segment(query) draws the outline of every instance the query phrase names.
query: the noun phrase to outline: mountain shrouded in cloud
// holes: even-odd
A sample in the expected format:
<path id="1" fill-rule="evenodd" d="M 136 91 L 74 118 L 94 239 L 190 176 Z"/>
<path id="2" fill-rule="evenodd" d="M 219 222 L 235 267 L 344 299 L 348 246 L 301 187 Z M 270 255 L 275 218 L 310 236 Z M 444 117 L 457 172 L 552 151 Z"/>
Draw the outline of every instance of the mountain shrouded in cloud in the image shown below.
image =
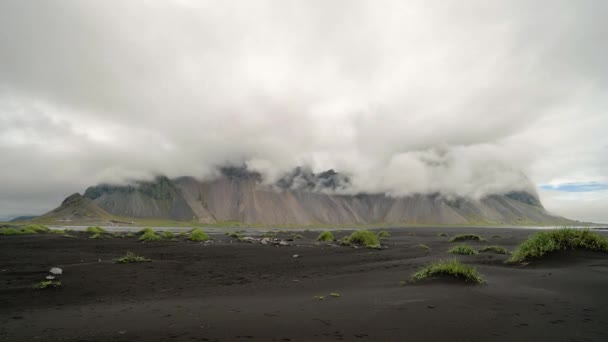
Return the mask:
<path id="1" fill-rule="evenodd" d="M 600 43 L 608 32 L 604 18 L 608 3 L 597 1 L 468 1 L 264 1 L 248 2 L 178 1 L 154 2 L 6 1 L 0 5 L 0 217 L 48 211 L 68 195 L 99 183 L 124 184 L 161 174 L 170 177 L 193 176 L 205 182 L 218 178 L 217 166 L 244 164 L 260 174 L 264 183 L 273 184 L 300 165 L 317 174 L 332 168 L 348 178 L 348 187 L 331 189 L 338 192 L 380 194 L 396 197 L 433 193 L 479 200 L 487 195 L 532 190 L 539 184 L 608 183 L 608 115 L 604 112 L 608 104 L 608 49 Z M 606 189 L 566 196 L 544 187 L 539 194 L 550 212 L 582 220 L 606 221 Z"/>

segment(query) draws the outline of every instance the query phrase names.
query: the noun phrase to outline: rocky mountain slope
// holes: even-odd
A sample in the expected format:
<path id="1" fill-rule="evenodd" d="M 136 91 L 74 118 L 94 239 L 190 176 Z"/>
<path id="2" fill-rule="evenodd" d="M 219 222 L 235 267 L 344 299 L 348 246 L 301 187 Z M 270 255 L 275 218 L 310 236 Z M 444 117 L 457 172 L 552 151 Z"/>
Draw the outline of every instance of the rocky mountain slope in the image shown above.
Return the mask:
<path id="1" fill-rule="evenodd" d="M 543 207 L 535 193 L 517 192 L 490 195 L 480 200 L 464 198 L 447 199 L 439 194 L 419 194 L 397 198 L 379 194 L 339 195 L 334 191 L 349 186 L 349 179 L 332 170 L 317 174 L 298 168 L 271 186 L 262 184 L 260 175 L 242 168 L 222 168 L 221 176 L 211 181 L 200 181 L 192 177 L 182 177 L 174 179 L 159 177 L 152 181 L 140 182 L 126 186 L 116 186 L 104 184 L 88 188 L 82 196 L 72 195 L 58 208 L 42 217 L 59 219 L 66 217 L 73 219 L 96 216 L 106 220 L 119 220 L 115 217 L 162 219 L 181 221 L 196 221 L 204 223 L 235 222 L 276 225 L 285 224 L 309 225 L 314 224 L 346 225 L 353 224 L 558 224 L 568 220 L 549 214 Z M 74 213 L 74 199 L 87 209 L 83 212 Z"/>

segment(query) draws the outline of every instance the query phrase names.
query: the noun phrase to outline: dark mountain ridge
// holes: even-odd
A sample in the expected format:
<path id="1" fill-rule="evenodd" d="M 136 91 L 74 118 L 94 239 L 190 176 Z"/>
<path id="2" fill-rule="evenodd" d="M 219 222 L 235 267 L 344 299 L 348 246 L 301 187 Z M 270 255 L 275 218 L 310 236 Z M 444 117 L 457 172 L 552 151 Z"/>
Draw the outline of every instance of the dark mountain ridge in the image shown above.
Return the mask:
<path id="1" fill-rule="evenodd" d="M 100 209 L 101 216 L 111 216 L 137 218 L 162 219 L 180 221 L 197 221 L 202 223 L 235 222 L 276 225 L 287 224 L 303 225 L 316 224 L 340 225 L 357 224 L 510 224 L 558 224 L 568 220 L 549 214 L 543 207 L 537 195 L 533 191 L 514 191 L 502 194 L 492 194 L 478 200 L 463 197 L 443 196 L 439 193 L 427 194 L 417 194 L 401 197 L 391 197 L 384 194 L 342 194 L 339 190 L 347 189 L 350 184 L 350 178 L 333 170 L 316 174 L 306 168 L 296 168 L 271 185 L 263 184 L 261 174 L 240 167 L 225 167 L 220 169 L 220 176 L 212 180 L 200 181 L 192 177 L 180 177 L 172 179 L 160 175 L 151 181 L 139 181 L 129 185 L 114 185 L 102 184 L 88 188 L 81 197 L 88 207 L 92 205 Z M 66 211 L 58 210 L 68 204 L 65 200 L 60 208 L 46 215 L 56 216 Z"/>

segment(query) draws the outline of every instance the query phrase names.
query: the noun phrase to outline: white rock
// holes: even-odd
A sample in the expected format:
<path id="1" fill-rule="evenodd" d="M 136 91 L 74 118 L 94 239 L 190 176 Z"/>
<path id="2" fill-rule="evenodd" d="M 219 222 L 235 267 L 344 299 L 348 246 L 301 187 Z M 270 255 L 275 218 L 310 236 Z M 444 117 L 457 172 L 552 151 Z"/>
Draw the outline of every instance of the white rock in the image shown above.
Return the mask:
<path id="1" fill-rule="evenodd" d="M 295 254 L 291 257 L 295 258 L 299 258 L 300 256 L 297 254 Z"/>
<path id="2" fill-rule="evenodd" d="M 52 280 L 56 278 L 55 277 L 50 275 L 48 276 L 46 276 L 47 281 L 48 280 Z"/>
<path id="3" fill-rule="evenodd" d="M 54 267 L 52 268 L 51 268 L 49 272 L 55 275 L 62 275 L 62 269 L 60 268 Z"/>
<path id="4" fill-rule="evenodd" d="M 288 246 L 289 244 L 285 241 L 281 241 L 280 240 L 279 245 L 284 246 Z"/>

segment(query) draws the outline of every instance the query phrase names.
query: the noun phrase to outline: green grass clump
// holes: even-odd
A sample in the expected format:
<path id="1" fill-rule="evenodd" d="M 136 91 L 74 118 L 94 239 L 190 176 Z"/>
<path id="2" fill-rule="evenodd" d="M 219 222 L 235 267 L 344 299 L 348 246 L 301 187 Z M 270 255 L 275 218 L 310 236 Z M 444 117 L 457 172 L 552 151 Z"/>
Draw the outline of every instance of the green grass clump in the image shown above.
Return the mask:
<path id="1" fill-rule="evenodd" d="M 151 233 L 156 233 L 155 230 L 149 227 L 146 227 L 137 232 L 138 235 L 150 234 Z"/>
<path id="2" fill-rule="evenodd" d="M 165 231 L 162 233 L 162 237 L 166 239 L 174 239 L 175 237 L 174 233 L 173 233 L 170 231 Z"/>
<path id="3" fill-rule="evenodd" d="M 179 236 L 183 236 L 181 237 L 186 236 L 187 236 L 187 232 L 183 231 L 182 230 L 179 234 Z"/>
<path id="4" fill-rule="evenodd" d="M 90 238 L 93 239 L 103 239 L 103 234 L 99 233 L 94 233 L 92 234 L 91 234 Z"/>
<path id="5" fill-rule="evenodd" d="M 188 239 L 192 241 L 205 241 L 209 240 L 209 236 L 202 230 L 198 228 L 196 228 L 192 230 Z"/>
<path id="6" fill-rule="evenodd" d="M 371 248 L 375 248 L 380 247 L 380 243 L 379 239 L 376 234 L 371 231 L 367 230 L 359 230 L 354 232 L 349 236 L 345 238 L 342 242 L 347 245 L 360 245 Z"/>
<path id="7" fill-rule="evenodd" d="M 387 238 L 391 236 L 387 231 L 379 231 L 377 235 L 379 239 Z"/>
<path id="8" fill-rule="evenodd" d="M 461 244 L 463 245 L 456 246 L 447 251 L 449 252 L 448 253 L 454 254 L 467 255 L 477 255 L 478 253 L 476 250 L 469 246 L 465 244 Z"/>
<path id="9" fill-rule="evenodd" d="M 323 232 L 319 234 L 316 240 L 318 241 L 325 242 L 330 242 L 335 240 L 333 233 L 329 231 L 323 231 Z"/>
<path id="10" fill-rule="evenodd" d="M 484 282 L 481 276 L 475 268 L 462 263 L 456 259 L 449 260 L 441 260 L 428 264 L 412 275 L 412 282 L 421 281 L 436 276 L 448 276 L 463 280 L 466 282 L 477 283 L 482 283 Z"/>
<path id="11" fill-rule="evenodd" d="M 89 226 L 91 227 L 87 227 L 85 231 L 89 233 L 96 234 L 106 234 L 110 233 L 106 230 L 98 226 Z"/>
<path id="12" fill-rule="evenodd" d="M 480 253 L 484 253 L 486 252 L 500 254 L 509 254 L 509 252 L 504 248 L 500 246 L 494 245 L 492 246 L 488 246 L 484 247 L 479 250 Z"/>
<path id="13" fill-rule="evenodd" d="M 458 234 L 450 239 L 449 241 L 452 242 L 464 241 L 468 240 L 477 241 L 484 241 L 486 240 L 482 237 L 476 234 Z"/>
<path id="14" fill-rule="evenodd" d="M 449 235 L 445 233 L 439 233 L 435 236 L 440 237 L 446 237 Z"/>
<path id="15" fill-rule="evenodd" d="M 66 231 L 65 230 L 55 229 L 54 230 L 50 230 L 49 233 L 53 234 L 57 234 L 62 235 L 66 233 Z"/>
<path id="16" fill-rule="evenodd" d="M 338 293 L 334 292 L 333 292 L 329 294 L 331 295 L 330 296 L 335 298 L 340 297 L 342 296 Z"/>
<path id="17" fill-rule="evenodd" d="M 21 231 L 14 228 L 3 228 L 1 229 L 0 230 L 0 235 L 18 235 L 23 234 Z"/>
<path id="18" fill-rule="evenodd" d="M 260 235 L 263 238 L 274 238 L 277 234 L 278 233 L 272 232 L 268 231 L 270 232 L 266 232 Z"/>
<path id="19" fill-rule="evenodd" d="M 132 252 L 128 251 L 125 255 L 121 257 L 114 260 L 117 263 L 134 263 L 151 262 L 151 259 L 146 258 L 138 255 Z"/>
<path id="20" fill-rule="evenodd" d="M 226 232 L 226 235 L 230 237 L 238 239 L 242 237 L 242 236 L 243 235 L 238 232 Z"/>
<path id="21" fill-rule="evenodd" d="M 145 231 L 139 238 L 140 241 L 145 242 L 150 242 L 159 241 L 163 239 L 160 235 L 157 234 L 154 230 L 150 229 L 150 230 Z"/>
<path id="22" fill-rule="evenodd" d="M 59 281 L 55 280 L 44 280 L 34 285 L 33 287 L 37 289 L 56 288 L 63 286 L 61 285 L 63 284 Z"/>
<path id="23" fill-rule="evenodd" d="M 127 238 L 131 238 L 135 236 L 133 233 L 130 233 L 126 234 L 126 236 Z"/>
<path id="24" fill-rule="evenodd" d="M 45 233 L 50 231 L 50 229 L 46 226 L 38 224 L 29 224 L 22 227 L 23 232 L 24 231 L 33 231 L 36 233 Z"/>
<path id="25" fill-rule="evenodd" d="M 540 232 L 530 237 L 519 245 L 512 255 L 508 262 L 515 263 L 523 262 L 527 260 L 540 258 L 551 252 L 562 250 L 577 249 L 585 249 L 599 251 L 608 252 L 608 238 L 601 235 L 588 229 L 563 228 L 554 230 Z"/>
<path id="26" fill-rule="evenodd" d="M 423 248 L 421 249 L 429 250 L 430 248 L 430 247 L 424 244 L 419 244 L 418 247 Z"/>
<path id="27" fill-rule="evenodd" d="M 299 234 L 292 234 L 292 238 L 295 239 L 303 239 L 303 236 Z"/>

